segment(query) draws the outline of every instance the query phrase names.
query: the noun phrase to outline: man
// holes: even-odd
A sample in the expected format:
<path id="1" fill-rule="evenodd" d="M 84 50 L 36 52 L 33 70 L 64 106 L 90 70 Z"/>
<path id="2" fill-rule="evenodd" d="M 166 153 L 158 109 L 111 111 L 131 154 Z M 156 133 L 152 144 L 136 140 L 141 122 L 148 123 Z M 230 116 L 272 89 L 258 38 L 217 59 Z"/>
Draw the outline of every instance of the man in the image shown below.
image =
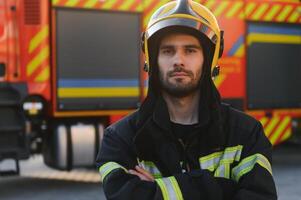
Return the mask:
<path id="1" fill-rule="evenodd" d="M 263 129 L 259 122 L 252 118 L 221 103 L 219 94 L 211 79 L 211 68 L 216 67 L 217 61 L 222 53 L 223 37 L 215 18 L 210 11 L 201 5 L 191 1 L 180 0 L 168 3 L 157 10 L 152 17 L 143 38 L 143 43 L 147 66 L 149 73 L 149 90 L 146 98 L 139 110 L 107 128 L 97 160 L 98 165 L 107 199 L 138 200 L 160 200 L 195 200 L 204 199 L 208 200 L 231 199 L 241 200 L 268 199 L 277 199 L 271 168 L 271 145 L 263 133 Z"/>

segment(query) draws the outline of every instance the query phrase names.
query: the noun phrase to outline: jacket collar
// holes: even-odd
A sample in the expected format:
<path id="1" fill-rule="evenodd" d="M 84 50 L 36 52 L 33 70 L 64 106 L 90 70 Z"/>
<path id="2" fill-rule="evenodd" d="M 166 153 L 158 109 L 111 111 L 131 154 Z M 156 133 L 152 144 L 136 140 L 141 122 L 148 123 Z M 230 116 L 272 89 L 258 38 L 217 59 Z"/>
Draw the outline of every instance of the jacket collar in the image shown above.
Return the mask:
<path id="1" fill-rule="evenodd" d="M 161 95 L 157 100 L 155 106 L 152 117 L 153 117 L 154 122 L 160 127 L 164 129 L 169 131 L 171 128 L 170 122 L 170 118 L 166 102 L 165 101 Z M 199 119 L 198 126 L 200 127 L 204 126 L 209 122 L 210 118 L 210 111 L 208 107 L 203 103 L 200 100 L 199 109 Z"/>
<path id="2" fill-rule="evenodd" d="M 134 138 L 134 143 L 136 144 L 137 150 L 145 152 L 144 150 L 148 151 L 152 148 L 151 143 L 162 143 L 163 138 L 170 140 L 174 138 L 173 134 L 171 132 L 171 126 L 169 114 L 167 106 L 165 101 L 162 96 L 158 96 L 155 100 L 155 104 L 150 104 L 149 99 L 146 99 L 146 101 L 139 110 L 138 114 L 136 134 Z M 200 131 L 202 127 L 207 127 L 208 123 L 210 123 L 210 111 L 208 107 L 204 104 L 200 103 L 199 110 L 199 121 L 198 126 L 200 127 Z M 146 150 L 149 146 L 150 149 Z"/>
<path id="3" fill-rule="evenodd" d="M 141 125 L 137 127 L 136 134 L 133 141 L 136 149 L 137 155 L 140 159 L 153 161 L 165 174 L 176 172 L 180 170 L 180 168 L 177 164 L 179 161 L 179 156 L 176 152 L 175 144 L 172 139 L 173 135 L 171 132 L 171 128 L 167 106 L 163 98 L 158 96 L 154 104 L 144 104 L 139 110 L 136 125 Z M 218 148 L 223 148 L 226 141 L 226 137 L 225 133 L 216 122 L 213 121 L 211 116 L 220 112 L 214 112 L 204 105 L 200 104 L 200 117 L 199 119 L 200 135 L 201 140 L 196 145 L 200 152 L 214 150 Z M 154 105 L 151 107 L 144 107 L 147 106 Z M 148 113 L 144 112 L 148 111 Z"/>

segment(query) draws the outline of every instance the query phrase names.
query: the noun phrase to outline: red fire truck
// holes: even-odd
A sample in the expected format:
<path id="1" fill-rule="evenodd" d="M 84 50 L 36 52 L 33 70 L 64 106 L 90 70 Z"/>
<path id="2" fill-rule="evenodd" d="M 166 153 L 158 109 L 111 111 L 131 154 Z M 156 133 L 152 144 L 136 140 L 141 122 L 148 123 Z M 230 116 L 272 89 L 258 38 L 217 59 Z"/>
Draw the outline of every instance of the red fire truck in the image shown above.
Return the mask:
<path id="1" fill-rule="evenodd" d="M 19 173 L 18 160 L 26 159 L 33 153 L 42 153 L 46 165 L 66 171 L 76 167 L 93 166 L 95 157 L 101 141 L 103 128 L 120 116 L 127 114 L 137 108 L 145 95 L 147 85 L 146 74 L 142 71 L 143 56 L 140 50 L 140 35 L 152 13 L 169 0 L 0 0 L 0 161 L 7 158 L 16 160 L 16 173 Z M 221 73 L 215 81 L 225 101 L 237 108 L 247 112 L 261 121 L 269 138 L 274 145 L 287 139 L 292 135 L 297 137 L 301 114 L 301 27 L 301 3 L 297 0 L 196 0 L 211 10 L 217 17 L 221 27 L 225 32 L 225 51 L 220 61 Z"/>

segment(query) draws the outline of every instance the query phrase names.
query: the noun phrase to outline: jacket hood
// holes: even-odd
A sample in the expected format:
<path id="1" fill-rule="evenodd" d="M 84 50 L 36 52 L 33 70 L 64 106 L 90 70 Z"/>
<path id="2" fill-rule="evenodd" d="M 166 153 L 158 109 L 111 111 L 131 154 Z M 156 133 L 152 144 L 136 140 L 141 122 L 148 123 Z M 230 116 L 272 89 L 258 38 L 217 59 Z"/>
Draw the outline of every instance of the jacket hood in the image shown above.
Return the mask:
<path id="1" fill-rule="evenodd" d="M 141 106 L 139 110 L 139 115 L 140 115 L 138 124 L 141 125 L 150 117 L 152 116 L 156 103 L 159 97 L 162 98 L 160 85 L 159 80 L 158 62 L 157 61 L 158 53 L 158 49 L 161 39 L 168 34 L 173 33 L 182 33 L 191 35 L 197 38 L 200 42 L 202 46 L 204 55 L 204 63 L 202 75 L 200 80 L 200 84 L 199 89 L 200 89 L 199 122 L 200 124 L 204 122 L 208 117 L 219 118 L 216 116 L 220 107 L 221 99 L 220 95 L 211 77 L 211 65 L 214 52 L 214 47 L 207 37 L 192 29 L 185 27 L 174 26 L 161 30 L 149 39 L 149 57 L 150 61 L 149 72 L 148 91 L 147 96 Z"/>

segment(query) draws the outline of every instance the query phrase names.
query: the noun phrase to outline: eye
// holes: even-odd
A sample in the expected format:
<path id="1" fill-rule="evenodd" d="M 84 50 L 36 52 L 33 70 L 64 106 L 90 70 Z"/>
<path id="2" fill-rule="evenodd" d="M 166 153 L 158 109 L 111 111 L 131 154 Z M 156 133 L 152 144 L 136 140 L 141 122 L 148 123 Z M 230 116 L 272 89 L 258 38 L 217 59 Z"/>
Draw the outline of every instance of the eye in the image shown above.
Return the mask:
<path id="1" fill-rule="evenodd" d="M 160 52 L 161 54 L 166 55 L 172 55 L 174 51 L 172 50 L 174 49 L 168 48 L 163 48 L 165 49 L 161 49 Z"/>
<path id="2" fill-rule="evenodd" d="M 184 51 L 186 51 L 187 54 L 188 52 L 188 54 L 197 52 L 198 51 L 194 48 L 188 48 Z"/>

